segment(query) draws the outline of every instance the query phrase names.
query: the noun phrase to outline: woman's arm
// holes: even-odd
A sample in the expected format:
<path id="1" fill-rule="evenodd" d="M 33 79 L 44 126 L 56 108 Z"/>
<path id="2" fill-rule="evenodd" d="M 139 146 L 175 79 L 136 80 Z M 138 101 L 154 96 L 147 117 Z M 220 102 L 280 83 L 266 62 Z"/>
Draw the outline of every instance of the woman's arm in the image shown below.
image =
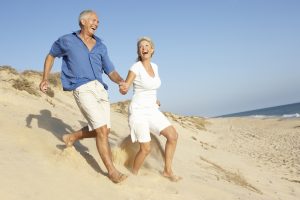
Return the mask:
<path id="1" fill-rule="evenodd" d="M 126 80 L 120 85 L 120 93 L 124 95 L 127 94 L 128 91 L 134 80 L 136 76 L 135 73 L 129 70 L 128 73 Z"/>

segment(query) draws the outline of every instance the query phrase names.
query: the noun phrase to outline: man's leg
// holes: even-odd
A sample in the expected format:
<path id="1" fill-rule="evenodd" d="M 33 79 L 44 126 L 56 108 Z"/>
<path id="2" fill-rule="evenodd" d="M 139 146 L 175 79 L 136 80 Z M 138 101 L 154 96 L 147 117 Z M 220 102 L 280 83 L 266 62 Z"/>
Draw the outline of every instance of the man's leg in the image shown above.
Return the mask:
<path id="1" fill-rule="evenodd" d="M 118 183 L 126 179 L 128 177 L 127 176 L 119 172 L 115 167 L 112 161 L 112 157 L 111 150 L 108 140 L 109 129 L 108 129 L 106 125 L 102 126 L 102 127 L 95 129 L 96 137 L 96 143 L 98 151 L 103 162 L 108 171 L 108 176 L 112 182 L 113 181 L 114 183 Z"/>
<path id="2" fill-rule="evenodd" d="M 63 137 L 66 144 L 72 144 L 79 139 L 95 137 L 97 149 L 104 164 L 107 169 L 109 178 L 114 182 L 118 183 L 122 181 L 128 177 L 118 171 L 114 166 L 112 160 L 112 155 L 110 147 L 108 142 L 108 138 L 110 123 L 110 104 L 108 100 L 108 95 L 102 84 L 97 81 L 93 81 L 81 86 L 73 92 L 76 102 L 82 113 L 92 127 L 100 127 L 89 132 L 87 127 L 84 128 L 72 134 Z M 67 143 L 66 141 L 71 141 Z"/>
<path id="3" fill-rule="evenodd" d="M 110 129 L 108 129 L 106 125 L 89 132 L 88 127 L 85 127 L 73 133 L 64 135 L 63 140 L 66 144 L 66 146 L 71 146 L 73 145 L 75 141 L 85 138 L 96 138 L 96 143 L 97 149 L 102 160 L 108 172 L 108 176 L 113 183 L 117 183 L 121 182 L 127 178 L 127 176 L 121 173 L 117 170 L 113 164 L 112 159 L 112 155 L 110 146 L 108 141 L 108 137 Z"/>
<path id="4" fill-rule="evenodd" d="M 73 145 L 75 141 L 85 138 L 94 138 L 96 137 L 96 133 L 93 129 L 93 131 L 89 131 L 87 126 L 81 129 L 70 134 L 66 134 L 62 136 L 64 137 L 62 138 L 67 147 L 69 147 Z"/>

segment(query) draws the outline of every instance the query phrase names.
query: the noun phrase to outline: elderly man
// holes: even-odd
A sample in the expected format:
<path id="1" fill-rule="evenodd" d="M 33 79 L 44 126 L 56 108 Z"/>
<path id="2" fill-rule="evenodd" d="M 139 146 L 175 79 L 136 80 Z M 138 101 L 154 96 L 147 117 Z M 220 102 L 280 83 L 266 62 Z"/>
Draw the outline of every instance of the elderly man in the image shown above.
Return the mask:
<path id="1" fill-rule="evenodd" d="M 102 80 L 103 71 L 110 79 L 110 80 L 121 86 L 124 82 L 109 59 L 106 46 L 102 42 L 95 34 L 99 24 L 97 14 L 91 10 L 85 10 L 79 14 L 79 22 L 80 30 L 63 36 L 53 43 L 52 47 L 45 60 L 43 76 L 40 86 L 41 92 L 46 92 L 48 87 L 48 77 L 56 57 L 62 57 L 62 61 L 61 78 L 64 91 L 72 91 L 77 104 L 89 125 L 73 133 L 64 135 L 62 139 L 66 144 L 66 146 L 72 146 L 75 141 L 85 138 L 96 138 L 96 145 L 101 158 L 108 172 L 108 176 L 113 183 L 118 183 L 126 179 L 127 176 L 119 172 L 115 167 L 112 161 L 111 149 L 108 141 L 108 137 L 110 130 L 110 105 L 107 92 L 108 87 Z"/>

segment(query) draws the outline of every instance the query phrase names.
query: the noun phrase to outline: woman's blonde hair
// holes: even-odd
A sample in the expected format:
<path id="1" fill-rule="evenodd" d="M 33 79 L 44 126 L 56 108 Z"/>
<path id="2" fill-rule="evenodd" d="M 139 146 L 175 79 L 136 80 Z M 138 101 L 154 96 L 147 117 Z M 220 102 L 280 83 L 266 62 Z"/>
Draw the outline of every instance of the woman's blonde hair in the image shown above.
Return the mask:
<path id="1" fill-rule="evenodd" d="M 155 46 L 151 38 L 149 37 L 144 36 L 144 37 L 139 38 L 137 44 L 137 52 L 138 56 L 137 61 L 141 61 L 141 58 L 139 54 L 139 48 L 140 44 L 142 41 L 146 41 L 149 42 L 153 50 L 153 54 L 152 52 L 151 57 L 153 56 L 154 52 Z"/>

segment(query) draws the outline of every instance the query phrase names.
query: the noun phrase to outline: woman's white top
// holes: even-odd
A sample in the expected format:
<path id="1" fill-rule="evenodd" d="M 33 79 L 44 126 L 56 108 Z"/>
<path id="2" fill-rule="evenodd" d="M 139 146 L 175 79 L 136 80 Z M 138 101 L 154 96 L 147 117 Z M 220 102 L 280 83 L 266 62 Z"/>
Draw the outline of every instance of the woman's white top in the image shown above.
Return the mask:
<path id="1" fill-rule="evenodd" d="M 161 81 L 158 73 L 158 69 L 157 64 L 151 63 L 152 68 L 154 72 L 154 77 L 151 77 L 146 70 L 140 61 L 134 64 L 130 69 L 136 76 L 133 82 L 133 96 L 131 102 L 129 106 L 129 124 L 131 131 L 131 136 L 132 142 L 138 141 L 141 142 L 148 142 L 151 140 L 150 135 L 150 131 L 153 133 L 159 134 L 161 130 L 170 125 L 169 121 L 167 120 L 165 116 L 161 113 L 157 104 L 157 89 L 161 86 Z"/>
<path id="2" fill-rule="evenodd" d="M 146 110 L 155 108 L 157 110 L 158 106 L 156 102 L 157 100 L 157 90 L 160 86 L 161 85 L 161 81 L 158 72 L 158 68 L 156 64 L 155 63 L 151 63 L 152 68 L 154 72 L 155 77 L 151 77 L 147 72 L 142 63 L 142 62 L 139 61 L 134 64 L 133 65 L 130 69 L 130 71 L 134 72 L 136 76 L 133 82 L 133 95 L 129 111 L 132 115 L 135 111 L 140 111 L 146 109 Z"/>

